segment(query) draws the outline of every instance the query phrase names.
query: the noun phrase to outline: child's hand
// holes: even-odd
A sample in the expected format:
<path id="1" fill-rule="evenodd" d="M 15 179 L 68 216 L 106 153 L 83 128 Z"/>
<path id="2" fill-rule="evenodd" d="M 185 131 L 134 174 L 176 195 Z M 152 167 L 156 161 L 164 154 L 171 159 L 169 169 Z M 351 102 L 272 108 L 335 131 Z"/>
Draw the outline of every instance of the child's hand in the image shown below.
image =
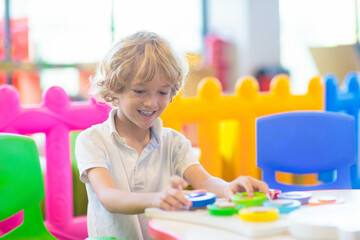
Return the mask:
<path id="1" fill-rule="evenodd" d="M 161 192 L 157 194 L 153 202 L 153 206 L 161 208 L 165 210 L 169 210 L 171 211 L 179 209 L 184 209 L 184 207 L 191 207 L 192 203 L 187 199 L 185 198 L 184 194 L 188 192 L 189 191 L 182 191 L 182 188 L 186 187 L 188 184 L 185 180 L 177 176 L 172 176 L 171 180 L 171 184 Z"/>
<path id="2" fill-rule="evenodd" d="M 229 183 L 229 184 L 224 190 L 224 195 L 229 199 L 230 199 L 232 195 L 238 192 L 242 192 L 246 191 L 248 193 L 249 197 L 252 197 L 255 191 L 259 191 L 264 193 L 268 195 L 269 193 L 269 188 L 267 184 L 265 182 L 261 181 L 249 176 L 241 176 Z"/>

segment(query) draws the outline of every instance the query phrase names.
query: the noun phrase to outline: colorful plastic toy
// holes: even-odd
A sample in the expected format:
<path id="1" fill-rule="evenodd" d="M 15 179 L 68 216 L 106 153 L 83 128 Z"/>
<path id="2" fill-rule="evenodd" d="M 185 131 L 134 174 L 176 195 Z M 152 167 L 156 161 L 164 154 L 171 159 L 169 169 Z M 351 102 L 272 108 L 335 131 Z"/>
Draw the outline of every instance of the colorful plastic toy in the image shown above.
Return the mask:
<path id="1" fill-rule="evenodd" d="M 330 196 L 331 195 L 327 196 L 326 195 L 324 196 L 314 197 L 308 200 L 310 201 L 308 202 L 309 206 L 325 205 L 330 204 L 336 204 L 343 203 L 345 202 L 343 198 L 342 197 Z"/>
<path id="2" fill-rule="evenodd" d="M 263 206 L 266 207 L 278 208 L 280 214 L 286 214 L 291 212 L 301 207 L 301 202 L 297 200 L 277 199 L 276 200 L 272 200 L 264 202 Z"/>
<path id="3" fill-rule="evenodd" d="M 175 97 L 162 116 L 165 126 L 171 127 L 180 131 L 183 124 L 195 124 L 199 126 L 199 147 L 204 150 L 201 152 L 201 161 L 207 171 L 216 176 L 232 178 L 239 175 L 249 175 L 259 178 L 259 173 L 255 163 L 255 117 L 277 112 L 310 109 L 323 109 L 323 88 L 318 78 L 310 79 L 308 94 L 302 95 L 291 95 L 289 88 L 289 78 L 285 76 L 276 76 L 273 81 L 270 92 L 265 94 L 259 93 L 257 82 L 253 77 L 245 77 L 239 80 L 233 95 L 221 95 L 221 87 L 219 82 L 213 78 L 204 79 L 198 88 L 198 96 L 186 98 L 179 95 Z M 96 104 L 94 100 L 83 102 L 71 102 L 69 97 L 60 87 L 52 87 L 43 94 L 43 102 L 38 105 L 33 105 L 24 107 L 20 105 L 19 96 L 16 90 L 10 86 L 0 86 L 0 132 L 7 132 L 23 134 L 46 133 L 46 157 L 47 161 L 45 179 L 45 186 L 46 226 L 56 236 L 62 239 L 75 239 L 82 240 L 87 237 L 86 216 L 74 217 L 71 167 L 69 143 L 69 132 L 86 129 L 94 124 L 102 122 L 106 119 L 110 108 L 105 105 Z M 233 118 L 238 124 L 240 129 L 234 129 L 236 140 L 230 139 L 223 141 L 219 138 L 219 122 Z M 229 145 L 237 143 L 233 153 L 227 168 L 225 168 L 220 151 L 220 145 L 225 144 Z M 0 225 L 0 234 L 4 225 L 3 221 Z M 10 220 L 9 224 L 14 225 Z"/>
<path id="4" fill-rule="evenodd" d="M 181 131 L 183 126 L 189 124 L 197 126 L 197 132 L 198 146 L 201 150 L 200 161 L 206 170 L 214 176 L 223 178 L 229 181 L 240 175 L 249 175 L 261 179 L 260 172 L 256 165 L 255 132 L 255 121 L 256 117 L 264 116 L 269 114 L 288 111 L 301 110 L 324 110 L 324 89 L 319 77 L 315 77 L 309 81 L 308 92 L 303 95 L 295 95 L 290 92 L 289 76 L 283 75 L 278 75 L 272 81 L 270 91 L 265 93 L 259 92 L 257 80 L 250 76 L 243 77 L 237 81 L 234 94 L 222 94 L 222 90 L 220 82 L 214 78 L 206 78 L 201 81 L 198 86 L 197 96 L 189 97 L 184 97 L 179 93 L 168 106 L 161 117 L 165 126 Z M 230 120 L 234 123 L 229 130 L 232 134 L 220 134 L 220 126 L 223 122 Z M 226 154 L 226 165 L 223 161 L 224 154 Z M 230 150 L 231 152 L 222 153 Z"/>
<path id="5" fill-rule="evenodd" d="M 221 198 L 219 199 L 217 199 L 214 204 L 207 205 L 207 208 L 209 212 L 211 215 L 220 216 L 229 216 L 238 213 L 239 210 L 245 207 L 244 205 L 238 204 L 233 202 L 229 202 L 227 199 Z"/>
<path id="6" fill-rule="evenodd" d="M 283 192 L 290 191 L 301 191 L 325 189 L 340 189 L 351 188 L 351 169 L 356 168 L 355 141 L 354 118 L 348 114 L 330 112 L 314 111 L 295 111 L 293 112 L 280 113 L 258 118 L 256 123 L 257 164 L 262 170 L 262 178 L 270 187 L 282 190 Z M 275 175 L 277 171 L 295 174 L 310 174 L 334 171 L 337 170 L 337 177 L 333 182 L 325 183 L 319 182 L 312 185 L 306 185 L 286 184 L 278 182 Z"/>
<path id="7" fill-rule="evenodd" d="M 301 204 L 304 205 L 308 204 L 309 199 L 313 196 L 312 195 L 310 192 L 294 191 L 289 191 L 291 192 L 285 192 L 278 195 L 278 199 L 283 200 L 281 199 L 290 200 L 296 200 L 300 201 Z"/>
<path id="8" fill-rule="evenodd" d="M 282 191 L 278 189 L 269 189 L 269 192 L 271 199 L 275 200 L 273 199 L 277 199 L 278 196 L 281 192 L 282 194 Z"/>
<path id="9" fill-rule="evenodd" d="M 206 192 L 202 193 L 196 193 L 186 194 L 185 196 L 188 200 L 192 202 L 192 207 L 204 207 L 209 204 L 213 204 L 215 202 L 216 198 L 216 194 L 209 192 Z"/>
<path id="10" fill-rule="evenodd" d="M 359 135 L 358 131 L 359 127 L 360 97 L 360 78 L 358 72 L 349 72 L 346 76 L 343 82 L 342 86 L 340 86 L 338 78 L 334 74 L 330 73 L 324 74 L 322 78 L 325 85 L 325 110 L 335 112 L 344 112 L 348 114 L 353 116 L 355 120 L 355 138 L 356 154 L 359 160 L 359 151 L 358 147 L 359 141 Z M 352 176 L 352 188 L 356 189 L 360 188 L 360 167 L 359 163 Z M 331 180 L 334 178 L 333 174 L 321 174 L 320 177 L 322 180 L 327 181 Z"/>
<path id="11" fill-rule="evenodd" d="M 0 132 L 16 133 L 25 135 L 37 133 L 43 133 L 46 135 L 45 152 L 46 161 L 45 180 L 45 205 L 46 219 L 45 224 L 49 231 L 55 236 L 60 239 L 82 240 L 88 237 L 87 231 L 86 216 L 73 217 L 73 206 L 72 171 L 70 157 L 70 131 L 74 131 L 86 129 L 94 124 L 102 122 L 107 119 L 108 114 L 110 107 L 103 104 L 97 104 L 94 100 L 78 102 L 71 102 L 69 97 L 61 87 L 51 87 L 44 93 L 42 104 L 23 107 L 20 105 L 19 96 L 16 90 L 10 86 L 4 85 L 0 87 Z M 0 232 L 4 224 L 0 223 Z M 14 221 L 11 223 L 18 223 L 22 221 Z"/>
<path id="12" fill-rule="evenodd" d="M 241 192 L 243 193 L 238 193 L 234 194 L 231 198 L 231 201 L 236 203 L 239 204 L 243 205 L 247 207 L 256 206 L 261 206 L 266 200 L 266 196 L 264 193 L 258 192 L 254 192 L 254 196 L 253 197 L 249 197 L 247 192 Z"/>
<path id="13" fill-rule="evenodd" d="M 40 202 L 44 197 L 44 185 L 41 172 L 38 152 L 34 140 L 28 137 L 20 135 L 2 133 L 0 136 L 0 150 L 1 154 L 0 163 L 0 194 L 1 198 L 0 211 L 0 222 L 23 210 L 23 223 L 4 235 L 0 237 L 3 240 L 13 239 L 50 240 L 57 239 L 47 231 L 43 221 L 40 208 Z"/>
<path id="14" fill-rule="evenodd" d="M 274 208 L 258 206 L 256 207 L 251 207 L 245 208 L 239 211 L 239 215 L 241 219 L 245 221 L 256 222 L 264 222 L 277 220 L 279 216 L 279 212 L 278 209 Z"/>

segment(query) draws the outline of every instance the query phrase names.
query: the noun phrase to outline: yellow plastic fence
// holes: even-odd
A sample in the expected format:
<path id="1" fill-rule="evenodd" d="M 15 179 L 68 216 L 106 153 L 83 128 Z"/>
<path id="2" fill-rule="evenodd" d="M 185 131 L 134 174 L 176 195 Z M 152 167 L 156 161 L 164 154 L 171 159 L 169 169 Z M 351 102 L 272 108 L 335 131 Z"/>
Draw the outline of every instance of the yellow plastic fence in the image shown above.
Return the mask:
<path id="1" fill-rule="evenodd" d="M 255 131 L 255 118 L 273 113 L 298 110 L 324 110 L 324 88 L 319 75 L 310 80 L 307 93 L 303 95 L 295 95 L 290 93 L 289 78 L 287 75 L 278 75 L 272 80 L 269 92 L 259 92 L 259 88 L 256 79 L 250 76 L 239 79 L 236 85 L 234 94 L 230 95 L 222 94 L 221 86 L 218 80 L 214 78 L 205 78 L 199 83 L 197 95 L 192 97 L 183 97 L 181 93 L 175 97 L 173 101 L 167 108 L 161 117 L 165 126 L 173 128 L 178 131 L 182 131 L 183 126 L 193 124 L 198 125 L 198 145 L 201 151 L 200 162 L 209 173 L 215 176 L 230 180 L 239 175 L 249 175 L 259 179 L 261 178 L 260 171 L 256 166 Z"/>

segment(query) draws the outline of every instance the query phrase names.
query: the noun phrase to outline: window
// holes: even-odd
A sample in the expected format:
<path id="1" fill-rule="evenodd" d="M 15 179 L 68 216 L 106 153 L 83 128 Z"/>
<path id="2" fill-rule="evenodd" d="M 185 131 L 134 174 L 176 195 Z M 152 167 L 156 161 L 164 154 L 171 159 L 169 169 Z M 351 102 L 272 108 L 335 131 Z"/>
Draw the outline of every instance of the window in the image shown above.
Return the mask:
<path id="1" fill-rule="evenodd" d="M 307 92 L 307 86 L 310 79 L 319 73 L 310 51 L 310 47 L 325 47 L 348 44 L 354 44 L 356 41 L 356 21 L 355 0 L 279 0 L 281 29 L 281 64 L 290 71 L 292 92 L 302 94 Z"/>
<path id="2" fill-rule="evenodd" d="M 200 53 L 202 49 L 202 12 L 202 0 L 184 0 L 180 1 L 170 0 L 134 0 L 128 1 L 115 0 L 10 0 L 10 18 L 27 18 L 29 27 L 29 55 L 30 61 L 43 64 L 40 68 L 40 74 L 41 86 L 46 88 L 52 85 L 58 85 L 62 81 L 62 87 L 70 94 L 78 92 L 78 84 L 76 80 L 79 75 L 77 71 L 77 64 L 92 64 L 96 65 L 110 48 L 113 43 L 128 35 L 140 30 L 154 31 L 165 37 L 179 53 Z M 4 5 L 2 0 L 0 7 Z M 41 68 L 46 65 L 46 69 Z M 0 17 L 5 16 L 1 13 Z"/>

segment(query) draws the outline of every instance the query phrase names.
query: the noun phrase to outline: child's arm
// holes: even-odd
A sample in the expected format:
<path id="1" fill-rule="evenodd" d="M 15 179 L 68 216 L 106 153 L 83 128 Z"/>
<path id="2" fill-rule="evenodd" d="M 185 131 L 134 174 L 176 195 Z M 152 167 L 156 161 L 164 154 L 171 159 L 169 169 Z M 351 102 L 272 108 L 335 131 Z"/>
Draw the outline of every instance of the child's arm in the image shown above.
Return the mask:
<path id="1" fill-rule="evenodd" d="M 225 197 L 229 198 L 237 192 L 241 192 L 245 191 L 248 192 L 249 196 L 252 196 L 254 191 L 260 191 L 268 194 L 269 189 L 267 184 L 264 182 L 248 176 L 240 176 L 231 182 L 227 182 L 219 178 L 214 177 L 207 173 L 205 169 L 201 165 L 197 164 L 191 166 L 185 171 L 184 176 L 187 181 L 196 189 L 205 189 L 209 191 L 213 192 L 219 197 Z"/>
<path id="2" fill-rule="evenodd" d="M 143 213 L 145 208 L 152 207 L 159 207 L 166 210 L 184 209 L 184 206 L 191 206 L 191 202 L 185 198 L 181 190 L 183 187 L 187 186 L 187 182 L 179 177 L 173 177 L 169 186 L 161 192 L 153 193 L 138 193 L 123 191 L 117 188 L 116 184 L 108 170 L 104 168 L 98 167 L 87 170 L 89 180 L 99 200 L 106 210 L 113 213 L 134 214 Z"/>

